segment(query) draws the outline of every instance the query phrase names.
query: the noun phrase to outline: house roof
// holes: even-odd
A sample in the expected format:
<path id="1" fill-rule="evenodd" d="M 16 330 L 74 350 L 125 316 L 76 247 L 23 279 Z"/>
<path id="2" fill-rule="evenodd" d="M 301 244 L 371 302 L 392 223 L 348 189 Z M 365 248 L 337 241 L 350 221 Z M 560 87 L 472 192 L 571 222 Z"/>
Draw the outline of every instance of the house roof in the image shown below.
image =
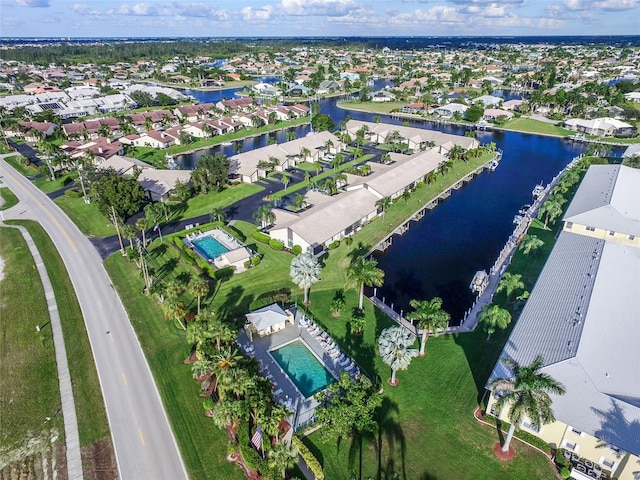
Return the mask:
<path id="1" fill-rule="evenodd" d="M 135 166 L 141 169 L 152 168 L 148 164 L 134 158 L 118 155 L 114 155 L 109 158 L 99 163 L 98 168 L 103 169 L 107 169 L 112 168 L 116 173 L 120 174 L 129 173 Z"/>
<path id="2" fill-rule="evenodd" d="M 246 314 L 244 315 L 250 323 L 259 331 L 263 331 L 273 326 L 281 323 L 287 320 L 288 316 L 280 306 L 275 303 L 259 309 Z"/>
<path id="3" fill-rule="evenodd" d="M 590 168 L 582 182 L 581 186 L 567 210 L 563 220 L 587 226 L 603 228 L 607 230 L 636 236 L 640 236 L 640 170 L 620 165 L 595 165 Z"/>
<path id="4" fill-rule="evenodd" d="M 334 200 L 325 202 L 301 213 L 298 218 L 285 223 L 277 224 L 271 229 L 274 231 L 289 228 L 303 239 L 310 245 L 320 245 L 376 210 L 375 202 L 380 198 L 366 188 L 360 188 L 336 195 Z"/>
<path id="5" fill-rule="evenodd" d="M 176 170 L 162 169 L 144 168 L 141 172 L 137 179 L 145 191 L 149 191 L 162 196 L 168 193 L 174 189 L 178 181 L 185 183 L 189 182 L 191 175 L 191 171 L 185 170 Z"/>
<path id="6" fill-rule="evenodd" d="M 500 356 L 511 358 L 521 364 L 529 364 L 538 354 L 544 358 L 542 370 L 566 386 L 566 394 L 561 396 L 552 395 L 554 414 L 559 420 L 636 455 L 640 454 L 640 437 L 636 425 L 640 424 L 640 351 L 637 347 L 637 340 L 640 336 L 640 296 L 637 291 L 640 280 L 640 248 L 563 231 L 560 235 Z M 576 209 L 587 203 L 581 195 L 588 195 L 594 185 L 609 182 L 609 169 L 591 167 L 585 180 L 594 175 L 604 178 L 588 181 L 581 185 L 569 209 Z M 497 362 L 489 380 L 511 376 L 501 362 Z"/>

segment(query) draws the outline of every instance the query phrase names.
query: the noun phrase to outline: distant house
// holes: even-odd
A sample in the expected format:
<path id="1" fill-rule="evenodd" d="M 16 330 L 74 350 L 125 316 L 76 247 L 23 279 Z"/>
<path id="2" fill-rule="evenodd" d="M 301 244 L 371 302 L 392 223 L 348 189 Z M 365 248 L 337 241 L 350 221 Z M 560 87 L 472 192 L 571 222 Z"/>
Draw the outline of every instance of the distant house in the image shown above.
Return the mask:
<path id="1" fill-rule="evenodd" d="M 36 142 L 43 138 L 51 137 L 58 128 L 58 125 L 48 122 L 21 122 L 17 134 L 22 132 L 26 141 L 31 142 Z"/>
<path id="2" fill-rule="evenodd" d="M 462 104 L 456 103 L 450 103 L 445 105 L 444 105 L 434 109 L 433 113 L 441 117 L 445 118 L 449 118 L 453 117 L 455 113 L 459 113 L 463 116 L 468 108 L 467 106 Z"/>
<path id="3" fill-rule="evenodd" d="M 381 91 L 373 92 L 371 95 L 371 101 L 374 102 L 389 102 L 395 100 L 396 96 L 392 93 L 384 90 L 379 90 Z"/>
<path id="4" fill-rule="evenodd" d="M 152 130 L 141 134 L 131 142 L 134 146 L 158 148 L 159 149 L 163 149 L 167 148 L 175 143 L 175 139 L 163 132 Z"/>
<path id="5" fill-rule="evenodd" d="M 426 110 L 424 104 L 420 103 L 411 103 L 401 107 L 400 111 L 403 113 L 417 114 L 422 113 Z"/>
<path id="6" fill-rule="evenodd" d="M 318 94 L 324 94 L 336 92 L 341 91 L 343 87 L 339 82 L 332 80 L 325 80 L 319 83 L 317 91 Z"/>
<path id="7" fill-rule="evenodd" d="M 265 83 L 257 83 L 251 87 L 258 95 L 263 96 L 275 96 L 279 94 L 278 88 L 272 85 Z"/>
<path id="8" fill-rule="evenodd" d="M 635 103 L 640 103 L 640 91 L 633 91 L 635 92 L 630 92 L 624 95 L 625 99 L 628 101 L 637 102 Z"/>
<path id="9" fill-rule="evenodd" d="M 494 106 L 495 105 L 499 105 L 503 100 L 503 98 L 490 95 L 484 95 L 474 99 L 473 102 L 479 102 L 483 104 L 485 108 Z"/>
<path id="10" fill-rule="evenodd" d="M 507 117 L 505 118 L 510 119 L 515 115 L 511 112 L 506 110 L 490 108 L 484 111 L 483 118 L 487 120 L 494 121 L 498 119 L 498 117 Z"/>
<path id="11" fill-rule="evenodd" d="M 286 90 L 285 95 L 297 97 L 306 96 L 313 94 L 313 90 L 304 86 L 305 85 L 296 85 Z"/>
<path id="12" fill-rule="evenodd" d="M 576 118 L 565 120 L 564 127 L 570 130 L 585 133 L 589 135 L 606 136 L 629 137 L 637 135 L 637 128 L 627 123 L 608 117 L 602 117 L 589 120 Z"/>

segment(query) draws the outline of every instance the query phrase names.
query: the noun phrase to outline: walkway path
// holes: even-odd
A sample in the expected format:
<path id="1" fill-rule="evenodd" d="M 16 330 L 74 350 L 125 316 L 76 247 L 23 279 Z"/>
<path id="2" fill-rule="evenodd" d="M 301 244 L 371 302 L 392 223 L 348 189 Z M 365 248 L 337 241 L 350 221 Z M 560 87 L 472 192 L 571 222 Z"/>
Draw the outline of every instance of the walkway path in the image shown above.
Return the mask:
<path id="1" fill-rule="evenodd" d="M 67 470 L 69 479 L 83 479 L 83 474 L 80 444 L 75 404 L 73 395 L 71 378 L 68 366 L 68 361 L 60 317 L 53 289 L 49 276 L 41 256 L 28 230 L 22 226 L 6 225 L 0 221 L 1 226 L 18 229 L 24 238 L 35 263 L 43 286 L 48 308 L 53 337 L 64 425 L 65 435 Z"/>
<path id="2" fill-rule="evenodd" d="M 60 253 L 72 282 L 82 311 L 100 382 L 113 441 L 120 479 L 156 478 L 187 479 L 187 474 L 154 380 L 126 311 L 110 280 L 100 257 L 93 246 L 77 227 L 49 198 L 7 164 L 0 155 L 0 172 L 4 182 L 21 201 L 17 205 L 3 212 L 4 218 L 20 219 L 29 218 L 40 222 Z"/>

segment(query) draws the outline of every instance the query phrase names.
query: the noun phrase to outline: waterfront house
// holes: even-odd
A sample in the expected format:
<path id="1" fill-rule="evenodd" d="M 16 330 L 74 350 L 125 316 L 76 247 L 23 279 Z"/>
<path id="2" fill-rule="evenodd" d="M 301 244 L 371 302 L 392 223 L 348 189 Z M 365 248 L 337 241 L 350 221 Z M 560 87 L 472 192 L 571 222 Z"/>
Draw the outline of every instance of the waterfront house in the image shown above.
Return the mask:
<path id="1" fill-rule="evenodd" d="M 564 127 L 570 130 L 588 134 L 588 135 L 607 136 L 629 137 L 637 135 L 637 127 L 613 118 L 607 117 L 602 117 L 588 120 L 577 118 L 568 119 L 564 123 Z"/>

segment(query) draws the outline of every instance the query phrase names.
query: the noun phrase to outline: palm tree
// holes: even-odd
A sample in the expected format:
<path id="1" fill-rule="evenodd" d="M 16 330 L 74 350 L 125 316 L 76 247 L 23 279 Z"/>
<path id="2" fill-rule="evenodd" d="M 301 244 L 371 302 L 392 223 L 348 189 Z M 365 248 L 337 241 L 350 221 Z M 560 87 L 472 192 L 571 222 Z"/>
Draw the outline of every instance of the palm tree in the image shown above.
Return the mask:
<path id="1" fill-rule="evenodd" d="M 558 194 L 554 193 L 542 204 L 539 210 L 539 216 L 545 215 L 545 220 L 544 227 L 547 228 L 548 222 L 553 221 L 562 214 L 562 208 L 566 200 L 563 196 Z"/>
<path id="2" fill-rule="evenodd" d="M 130 244 L 130 247 L 133 251 L 133 240 L 137 235 L 137 231 L 134 226 L 130 225 L 124 225 L 121 229 L 121 233 L 124 238 L 128 240 Z"/>
<path id="3" fill-rule="evenodd" d="M 186 305 L 182 302 L 174 298 L 171 298 L 162 305 L 164 312 L 165 318 L 168 320 L 173 320 L 179 323 L 183 331 L 187 329 L 186 328 L 183 322 L 184 316 L 186 315 L 187 311 Z"/>
<path id="4" fill-rule="evenodd" d="M 142 244 L 143 248 L 146 248 L 146 231 L 148 227 L 148 219 L 145 217 L 140 217 L 135 223 L 135 228 L 142 233 Z"/>
<path id="5" fill-rule="evenodd" d="M 277 443 L 269 450 L 268 455 L 267 464 L 270 469 L 280 472 L 282 478 L 286 478 L 286 470 L 293 467 L 296 463 L 297 456 L 291 448 L 284 442 Z"/>
<path id="6" fill-rule="evenodd" d="M 267 203 L 260 206 L 254 213 L 254 218 L 261 226 L 261 228 L 265 228 L 272 223 L 275 219 L 275 214 L 273 213 L 271 205 Z"/>
<path id="7" fill-rule="evenodd" d="M 300 149 L 299 156 L 302 161 L 306 161 L 307 157 L 311 154 L 310 150 L 306 147 L 303 147 Z"/>
<path id="8" fill-rule="evenodd" d="M 390 197 L 386 196 L 381 198 L 376 201 L 375 205 L 381 213 L 383 219 L 387 208 L 392 204 L 392 201 Z"/>
<path id="9" fill-rule="evenodd" d="M 487 341 L 489 341 L 491 336 L 498 328 L 503 329 L 507 328 L 512 319 L 511 315 L 508 310 L 502 308 L 497 305 L 491 305 L 493 304 L 484 306 L 477 321 L 483 326 L 483 330 L 487 332 Z"/>
<path id="10" fill-rule="evenodd" d="M 192 279 L 188 286 L 188 288 L 191 294 L 197 297 L 197 313 L 200 314 L 201 308 L 201 298 L 206 295 L 209 291 L 209 283 L 202 277 L 199 276 Z"/>
<path id="11" fill-rule="evenodd" d="M 290 268 L 290 275 L 293 282 L 297 284 L 300 288 L 304 289 L 304 304 L 309 305 L 309 290 L 312 285 L 320 280 L 320 275 L 321 267 L 317 259 L 310 249 L 293 258 Z"/>
<path id="12" fill-rule="evenodd" d="M 442 298 L 435 297 L 430 300 L 419 301 L 414 299 L 410 301 L 410 306 L 415 310 L 407 314 L 406 318 L 411 321 L 417 321 L 419 329 L 423 331 L 421 337 L 421 345 L 419 355 L 424 357 L 426 344 L 429 335 L 429 331 L 433 331 L 435 336 L 438 334 L 438 330 L 446 328 L 450 318 L 450 314 L 442 309 Z"/>
<path id="13" fill-rule="evenodd" d="M 301 210 L 306 207 L 306 202 L 305 198 L 302 194 L 298 193 L 297 192 L 292 202 L 292 205 L 296 210 L 297 211 Z"/>
<path id="14" fill-rule="evenodd" d="M 529 255 L 532 251 L 537 249 L 544 245 L 544 242 L 535 235 L 531 234 L 529 235 L 525 235 L 522 240 L 519 247 L 525 255 Z"/>
<path id="15" fill-rule="evenodd" d="M 401 326 L 393 326 L 382 331 L 378 340 L 379 352 L 384 362 L 391 367 L 392 373 L 391 379 L 388 383 L 392 386 L 397 386 L 396 375 L 397 370 L 406 370 L 412 360 L 417 354 L 416 350 L 410 348 L 415 341 L 415 336 L 408 330 Z"/>
<path id="16" fill-rule="evenodd" d="M 547 374 L 538 372 L 544 364 L 543 359 L 539 354 L 529 366 L 521 366 L 514 360 L 507 358 L 502 358 L 503 363 L 514 373 L 511 378 L 499 378 L 492 381 L 490 387 L 492 391 L 503 393 L 496 403 L 498 411 L 507 404 L 510 408 L 508 416 L 511 425 L 502 448 L 502 452 L 508 452 L 511 440 L 517 426 L 524 416 L 528 417 L 534 427 L 540 427 L 555 420 L 554 412 L 551 407 L 552 401 L 548 393 L 559 395 L 566 393 L 564 386 Z"/>
<path id="17" fill-rule="evenodd" d="M 359 310 L 363 311 L 364 285 L 371 287 L 372 286 L 380 287 L 383 283 L 384 277 L 384 271 L 378 268 L 377 267 L 377 261 L 373 258 L 367 259 L 363 256 L 360 256 L 353 261 L 346 271 L 348 285 L 359 288 L 360 292 L 359 297 Z"/>
<path id="18" fill-rule="evenodd" d="M 281 182 L 283 183 L 285 190 L 290 182 L 291 182 L 291 177 L 287 174 L 283 172 L 281 178 Z"/>
<path id="19" fill-rule="evenodd" d="M 498 292 L 505 290 L 506 294 L 508 300 L 516 290 L 524 289 L 525 286 L 521 274 L 512 274 L 508 272 L 503 275 L 500 281 L 496 290 Z"/>
<path id="20" fill-rule="evenodd" d="M 210 213 L 210 220 L 213 222 L 224 222 L 226 216 L 224 212 L 221 208 L 217 207 L 213 207 Z"/>

